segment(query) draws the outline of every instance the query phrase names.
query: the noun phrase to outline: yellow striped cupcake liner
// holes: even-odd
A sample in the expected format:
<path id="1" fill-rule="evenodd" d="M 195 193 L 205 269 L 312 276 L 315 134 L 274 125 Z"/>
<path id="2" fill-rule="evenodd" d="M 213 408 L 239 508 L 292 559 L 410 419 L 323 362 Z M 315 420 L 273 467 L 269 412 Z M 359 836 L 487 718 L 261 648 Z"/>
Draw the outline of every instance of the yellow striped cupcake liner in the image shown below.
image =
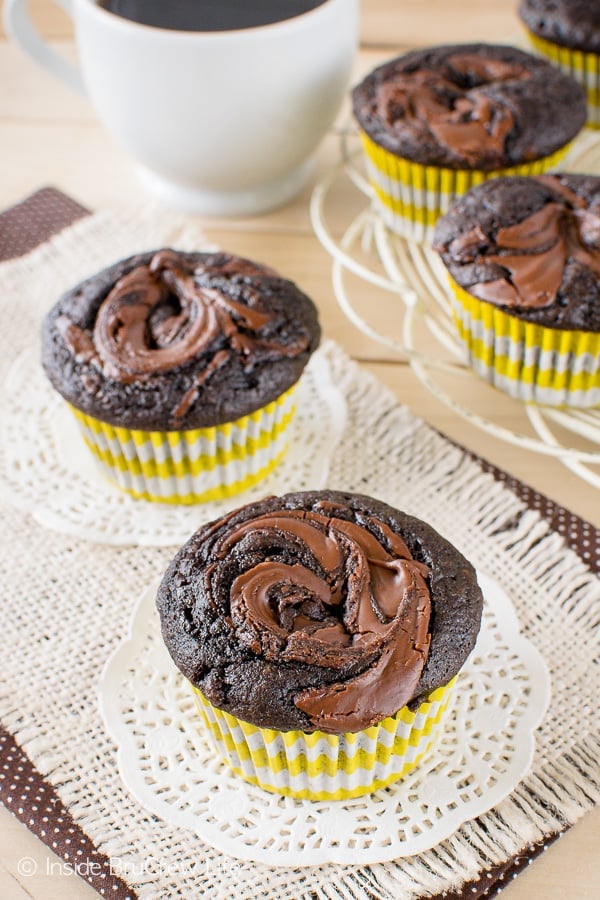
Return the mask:
<path id="1" fill-rule="evenodd" d="M 159 432 L 135 430 L 109 425 L 71 406 L 84 440 L 96 459 L 103 474 L 114 484 L 135 498 L 164 503 L 189 504 L 212 501 L 232 496 L 245 490 L 264 479 L 281 461 L 287 449 L 290 425 L 295 413 L 294 397 L 296 384 L 277 399 L 264 407 L 235 421 L 212 427 L 176 432 Z"/>
<path id="2" fill-rule="evenodd" d="M 212 706 L 198 689 L 193 686 L 197 707 L 216 752 L 241 778 L 270 792 L 305 800 L 340 800 L 363 796 L 402 778 L 418 765 L 431 748 L 442 730 L 445 715 L 456 679 L 437 689 L 413 712 L 406 706 L 396 714 L 360 732 L 337 735 L 296 731 L 284 732 L 256 727 Z"/>
<path id="3" fill-rule="evenodd" d="M 439 217 L 447 212 L 454 199 L 476 185 L 492 178 L 504 175 L 538 175 L 557 167 L 571 148 L 570 143 L 550 155 L 531 162 L 488 172 L 477 170 L 456 170 L 436 166 L 424 165 L 396 156 L 374 142 L 365 132 L 360 131 L 369 180 L 374 193 L 375 202 L 385 224 L 393 231 L 403 237 L 423 242 L 432 240 L 435 224 Z"/>
<path id="4" fill-rule="evenodd" d="M 587 126 L 596 129 L 600 129 L 600 55 L 593 53 L 560 46 L 541 37 L 526 29 L 527 38 L 535 51 L 558 67 L 566 74 L 571 76 L 583 86 L 587 94 L 588 116 Z"/>
<path id="5" fill-rule="evenodd" d="M 450 279 L 453 296 L 453 310 L 455 323 L 473 369 L 488 382 L 517 399 L 555 406 L 593 407 L 600 404 L 600 333 L 558 329 L 523 321 L 490 303 L 478 299 Z"/>

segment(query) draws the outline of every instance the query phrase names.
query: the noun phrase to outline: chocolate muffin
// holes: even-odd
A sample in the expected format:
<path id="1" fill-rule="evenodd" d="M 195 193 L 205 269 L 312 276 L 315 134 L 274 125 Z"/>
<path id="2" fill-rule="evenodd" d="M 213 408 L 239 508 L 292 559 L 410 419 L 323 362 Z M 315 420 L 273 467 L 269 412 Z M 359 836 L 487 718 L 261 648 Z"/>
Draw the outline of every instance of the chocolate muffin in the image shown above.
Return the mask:
<path id="1" fill-rule="evenodd" d="M 557 174 L 529 178 L 516 177 L 491 180 L 467 192 L 437 224 L 434 244 L 453 279 L 456 320 L 474 367 L 493 383 L 520 398 L 555 404 L 595 405 L 600 399 L 600 178 L 586 175 Z"/>
<path id="2" fill-rule="evenodd" d="M 446 691 L 473 648 L 481 623 L 482 597 L 472 565 L 429 525 L 368 496 L 333 491 L 316 491 L 273 497 L 239 509 L 199 529 L 173 559 L 158 590 L 157 602 L 164 641 L 176 665 L 193 685 L 207 725 L 228 762 L 250 780 L 294 796 L 337 795 L 338 790 L 372 791 L 373 783 L 390 782 L 415 761 L 415 746 L 429 745 L 447 700 Z M 281 758 L 306 752 L 306 741 L 317 759 L 320 739 L 326 743 L 328 785 L 323 786 L 322 771 L 291 771 Z M 362 782 L 339 785 L 338 778 L 349 778 L 345 759 L 352 760 L 364 740 Z M 412 734 L 412 756 L 407 764 L 407 737 Z M 379 740 L 386 738 L 387 754 L 378 753 Z M 239 733 L 245 728 L 251 740 L 247 747 Z M 276 770 L 269 764 L 277 750 Z M 390 733 L 395 751 L 390 752 Z"/>
<path id="3" fill-rule="evenodd" d="M 377 68 L 353 90 L 353 110 L 359 125 L 375 142 L 396 155 L 424 164 L 460 169 L 474 167 L 485 172 L 548 156 L 569 142 L 585 124 L 584 95 L 578 86 L 544 61 L 513 47 L 481 44 L 443 46 L 412 51 Z"/>
<path id="4" fill-rule="evenodd" d="M 537 174 L 555 165 L 586 120 L 585 94 L 578 84 L 545 61 L 513 47 L 477 43 L 434 47 L 413 51 L 383 64 L 368 75 L 353 91 L 353 111 L 361 131 L 370 179 L 387 223 L 401 234 L 417 237 L 416 229 L 430 227 L 456 196 L 493 174 Z"/>
<path id="5" fill-rule="evenodd" d="M 530 31 L 546 40 L 564 47 L 600 54 L 600 6 L 593 0 L 521 0 L 518 9 L 519 16 Z"/>
<path id="6" fill-rule="evenodd" d="M 189 253 L 161 250 L 130 257 L 107 268 L 66 293 L 45 316 L 42 338 L 42 360 L 47 376 L 62 396 L 82 412 L 116 426 L 153 431 L 179 431 L 229 423 L 268 404 L 297 382 L 312 352 L 317 348 L 320 333 L 316 309 L 312 301 L 293 284 L 265 266 L 224 253 Z"/>
<path id="7" fill-rule="evenodd" d="M 595 128 L 600 127 L 600 6 L 596 0 L 521 0 L 519 7 L 519 16 L 526 27 L 529 40 L 534 49 L 580 83 L 586 92 L 588 103 L 588 125 Z"/>
<path id="8" fill-rule="evenodd" d="M 318 733 L 341 738 L 359 732 L 375 738 L 374 725 L 396 730 L 398 712 L 427 714 L 427 704 L 438 688 L 444 691 L 463 665 L 476 640 L 481 621 L 482 597 L 473 568 L 452 545 L 425 523 L 368 496 L 331 491 L 286 494 L 249 505 L 201 528 L 176 555 L 162 580 L 157 598 L 164 640 L 175 663 L 195 688 L 210 722 L 249 723 L 255 736 L 257 728 L 293 734 L 292 745 Z M 391 762 L 393 774 L 406 763 L 404 758 Z"/>
<path id="9" fill-rule="evenodd" d="M 427 524 L 368 496 L 321 490 L 273 497 L 245 507 L 201 528 L 178 553 L 165 575 L 157 596 L 164 640 L 178 668 L 213 704 L 257 725 L 285 730 L 324 730 L 334 733 L 367 727 L 452 680 L 472 649 L 480 626 L 482 599 L 473 568 L 461 554 Z"/>
<path id="10" fill-rule="evenodd" d="M 294 285 L 266 266 L 224 253 L 187 253 L 164 249 L 123 259 L 68 291 L 45 316 L 42 337 L 42 361 L 50 382 L 73 408 L 88 444 L 109 477 L 135 496 L 172 502 L 193 502 L 233 494 L 261 477 L 283 454 L 282 438 L 293 417 L 292 392 L 319 340 L 320 332 L 315 304 Z"/>

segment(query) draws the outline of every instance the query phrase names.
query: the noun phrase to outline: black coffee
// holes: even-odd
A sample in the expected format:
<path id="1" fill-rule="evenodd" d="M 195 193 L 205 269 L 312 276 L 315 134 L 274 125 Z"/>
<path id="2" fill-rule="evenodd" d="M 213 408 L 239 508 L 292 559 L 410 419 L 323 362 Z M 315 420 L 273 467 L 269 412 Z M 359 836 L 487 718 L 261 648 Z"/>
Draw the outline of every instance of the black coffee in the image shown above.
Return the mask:
<path id="1" fill-rule="evenodd" d="M 311 10 L 323 4 L 326 0 L 99 0 L 99 5 L 106 10 L 119 16 L 139 23 L 165 29 L 192 31 L 218 31 L 250 28 L 270 24 L 295 17 Z"/>

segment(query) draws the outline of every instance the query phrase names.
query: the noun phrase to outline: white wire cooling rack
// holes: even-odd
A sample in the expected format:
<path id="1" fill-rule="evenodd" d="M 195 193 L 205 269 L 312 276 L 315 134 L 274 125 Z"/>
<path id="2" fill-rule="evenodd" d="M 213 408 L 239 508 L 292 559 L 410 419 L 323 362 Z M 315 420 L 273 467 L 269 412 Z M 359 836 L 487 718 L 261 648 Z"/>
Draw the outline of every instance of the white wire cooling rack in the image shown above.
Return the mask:
<path id="1" fill-rule="evenodd" d="M 311 200 L 311 219 L 316 236 L 333 258 L 332 281 L 338 303 L 349 320 L 364 334 L 392 351 L 400 359 L 408 362 L 416 376 L 428 390 L 457 414 L 498 439 L 557 459 L 574 473 L 595 487 L 600 489 L 600 409 L 564 409 L 514 401 L 522 409 L 523 427 L 517 431 L 502 425 L 498 417 L 494 418 L 499 392 L 486 384 L 468 365 L 453 324 L 446 271 L 437 255 L 429 246 L 399 237 L 387 228 L 373 204 L 373 193 L 361 166 L 362 154 L 352 128 L 340 130 L 340 160 L 315 186 Z M 351 221 L 340 239 L 334 237 L 327 223 L 327 212 L 333 205 L 333 190 L 340 180 L 350 181 L 356 189 L 356 199 L 368 201 Z M 567 170 L 600 174 L 600 137 L 597 132 L 585 132 L 577 141 L 563 168 Z M 385 333 L 372 323 L 378 306 L 395 297 L 400 297 L 403 313 L 392 333 Z M 467 403 L 470 392 L 461 391 L 460 401 L 455 394 L 459 379 L 473 379 L 489 391 L 488 414 L 483 415 Z M 368 313 L 359 309 L 365 282 L 377 288 L 380 302 L 369 293 Z"/>

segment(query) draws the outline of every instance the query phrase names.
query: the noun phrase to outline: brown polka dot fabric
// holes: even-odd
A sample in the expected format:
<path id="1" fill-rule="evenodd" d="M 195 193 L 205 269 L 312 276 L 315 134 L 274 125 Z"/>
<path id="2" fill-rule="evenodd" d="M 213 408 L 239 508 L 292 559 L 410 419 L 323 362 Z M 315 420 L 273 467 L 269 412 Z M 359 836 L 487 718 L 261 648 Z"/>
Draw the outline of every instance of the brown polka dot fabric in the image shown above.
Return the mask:
<path id="1" fill-rule="evenodd" d="M 497 896 L 506 885 L 529 865 L 562 835 L 556 834 L 544 841 L 528 845 L 523 853 L 487 871 L 476 881 L 469 882 L 456 892 L 444 892 L 433 900 L 467 900 L 467 898 L 491 898 Z"/>
<path id="2" fill-rule="evenodd" d="M 17 205 L 0 214 L 0 262 L 26 254 L 58 232 L 89 213 L 83 206 L 52 187 L 48 187 L 40 190 Z"/>
<path id="3" fill-rule="evenodd" d="M 531 509 L 535 510 L 549 523 L 553 530 L 560 534 L 569 548 L 573 550 L 595 573 L 600 573 L 600 530 L 525 484 L 477 456 L 470 454 L 473 459 L 479 463 L 483 471 L 488 472 L 498 481 L 503 483 Z"/>
<path id="4" fill-rule="evenodd" d="M 136 896 L 125 882 L 111 874 L 109 859 L 97 850 L 89 838 L 73 820 L 50 784 L 46 782 L 8 732 L 0 724 L 0 801 L 69 866 L 70 870 L 77 872 L 102 896 L 123 900 L 132 900 Z"/>
<path id="5" fill-rule="evenodd" d="M 69 814 L 54 789 L 34 767 L 24 752 L 0 724 L 0 801 L 65 862 L 87 861 L 82 874 L 100 895 L 123 900 L 137 896 L 124 881 L 111 875 L 109 859 L 98 850 Z M 55 189 L 48 187 L 39 191 L 0 215 L 0 261 L 23 255 L 89 212 L 84 207 Z M 502 482 L 530 508 L 537 510 L 564 539 L 566 544 L 580 556 L 594 572 L 600 573 L 600 531 L 508 474 L 496 468 L 480 458 L 470 454 L 484 470 Z M 560 836 L 556 834 L 543 841 L 525 848 L 521 854 L 481 873 L 479 879 L 466 883 L 458 892 L 445 892 L 436 899 L 461 900 L 468 898 L 490 898 L 496 896 L 506 884 Z M 367 890 L 364 897 L 371 897 L 371 892 Z"/>

